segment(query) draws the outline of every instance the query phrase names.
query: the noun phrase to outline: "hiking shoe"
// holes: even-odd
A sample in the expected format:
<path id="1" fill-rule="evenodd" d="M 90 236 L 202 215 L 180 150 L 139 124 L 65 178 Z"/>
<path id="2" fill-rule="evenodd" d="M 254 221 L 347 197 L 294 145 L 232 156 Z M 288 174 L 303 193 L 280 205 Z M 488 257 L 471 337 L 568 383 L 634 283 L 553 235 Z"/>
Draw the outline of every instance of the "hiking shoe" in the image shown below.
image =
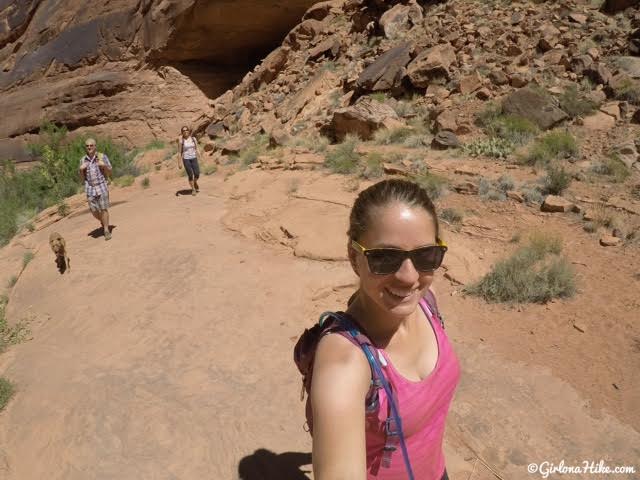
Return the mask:
<path id="1" fill-rule="evenodd" d="M 106 241 L 111 240 L 112 236 L 111 232 L 108 232 L 108 231 L 104 233 L 105 242 Z"/>
<path id="2" fill-rule="evenodd" d="M 192 196 L 196 196 L 197 192 L 195 189 L 192 189 Z"/>

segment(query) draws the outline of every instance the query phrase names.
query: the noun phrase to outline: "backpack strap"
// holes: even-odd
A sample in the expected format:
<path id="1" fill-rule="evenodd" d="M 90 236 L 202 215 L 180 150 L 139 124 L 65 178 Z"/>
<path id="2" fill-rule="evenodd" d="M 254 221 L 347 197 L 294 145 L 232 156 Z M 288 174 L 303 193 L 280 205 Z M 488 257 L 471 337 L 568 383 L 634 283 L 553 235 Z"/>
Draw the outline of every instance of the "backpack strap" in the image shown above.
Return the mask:
<path id="1" fill-rule="evenodd" d="M 403 457 L 409 480 L 414 480 L 414 477 L 402 428 L 402 422 L 397 405 L 398 405 L 398 400 L 396 395 L 383 373 L 380 358 L 377 350 L 370 340 L 364 335 L 353 321 L 345 314 L 341 312 L 331 314 L 335 317 L 344 325 L 351 336 L 359 345 L 368 361 L 372 372 L 372 384 L 378 382 L 385 391 L 387 396 L 388 410 L 388 416 L 385 422 L 385 445 L 383 449 L 382 465 L 387 468 L 391 466 L 391 455 L 397 448 L 398 442 L 401 448 Z"/>
<path id="2" fill-rule="evenodd" d="M 427 291 L 423 297 L 430 311 L 436 318 L 440 323 L 442 328 L 445 329 L 444 319 L 438 308 L 436 299 L 434 293 L 428 288 Z"/>

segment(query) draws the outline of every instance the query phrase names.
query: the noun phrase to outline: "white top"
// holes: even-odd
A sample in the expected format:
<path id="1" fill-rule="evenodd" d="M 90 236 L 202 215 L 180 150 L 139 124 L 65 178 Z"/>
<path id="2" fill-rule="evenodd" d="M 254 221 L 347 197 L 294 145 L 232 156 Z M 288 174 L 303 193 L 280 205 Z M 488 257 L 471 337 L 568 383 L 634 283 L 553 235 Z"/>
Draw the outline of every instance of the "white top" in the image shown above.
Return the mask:
<path id="1" fill-rule="evenodd" d="M 182 138 L 181 140 L 182 148 L 182 155 L 183 159 L 193 159 L 197 157 L 196 141 L 192 136 L 186 139 Z"/>

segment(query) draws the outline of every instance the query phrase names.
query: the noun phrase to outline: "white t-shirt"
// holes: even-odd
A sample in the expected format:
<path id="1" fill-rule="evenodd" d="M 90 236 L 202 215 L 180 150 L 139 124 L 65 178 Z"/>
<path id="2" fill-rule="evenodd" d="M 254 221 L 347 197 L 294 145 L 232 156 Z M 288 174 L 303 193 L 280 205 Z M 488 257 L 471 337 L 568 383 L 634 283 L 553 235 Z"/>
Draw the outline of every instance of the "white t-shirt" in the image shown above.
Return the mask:
<path id="1" fill-rule="evenodd" d="M 182 148 L 182 155 L 183 159 L 193 159 L 197 157 L 196 142 L 195 138 L 191 137 L 186 139 L 182 138 L 181 140 Z"/>

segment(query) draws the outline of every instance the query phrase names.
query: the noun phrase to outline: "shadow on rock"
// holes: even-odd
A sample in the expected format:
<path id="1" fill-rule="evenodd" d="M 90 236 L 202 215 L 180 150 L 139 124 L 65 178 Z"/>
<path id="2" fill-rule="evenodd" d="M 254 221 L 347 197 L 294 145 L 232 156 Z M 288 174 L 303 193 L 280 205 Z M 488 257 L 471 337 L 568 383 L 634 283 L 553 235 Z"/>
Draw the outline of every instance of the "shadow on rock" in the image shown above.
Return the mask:
<path id="1" fill-rule="evenodd" d="M 265 449 L 258 449 L 254 453 L 243 458 L 239 463 L 238 470 L 240 480 L 308 480 L 311 478 L 305 473 L 310 473 L 310 467 L 308 471 L 300 468 L 311 463 L 311 453 L 289 452 L 277 454 Z"/>

